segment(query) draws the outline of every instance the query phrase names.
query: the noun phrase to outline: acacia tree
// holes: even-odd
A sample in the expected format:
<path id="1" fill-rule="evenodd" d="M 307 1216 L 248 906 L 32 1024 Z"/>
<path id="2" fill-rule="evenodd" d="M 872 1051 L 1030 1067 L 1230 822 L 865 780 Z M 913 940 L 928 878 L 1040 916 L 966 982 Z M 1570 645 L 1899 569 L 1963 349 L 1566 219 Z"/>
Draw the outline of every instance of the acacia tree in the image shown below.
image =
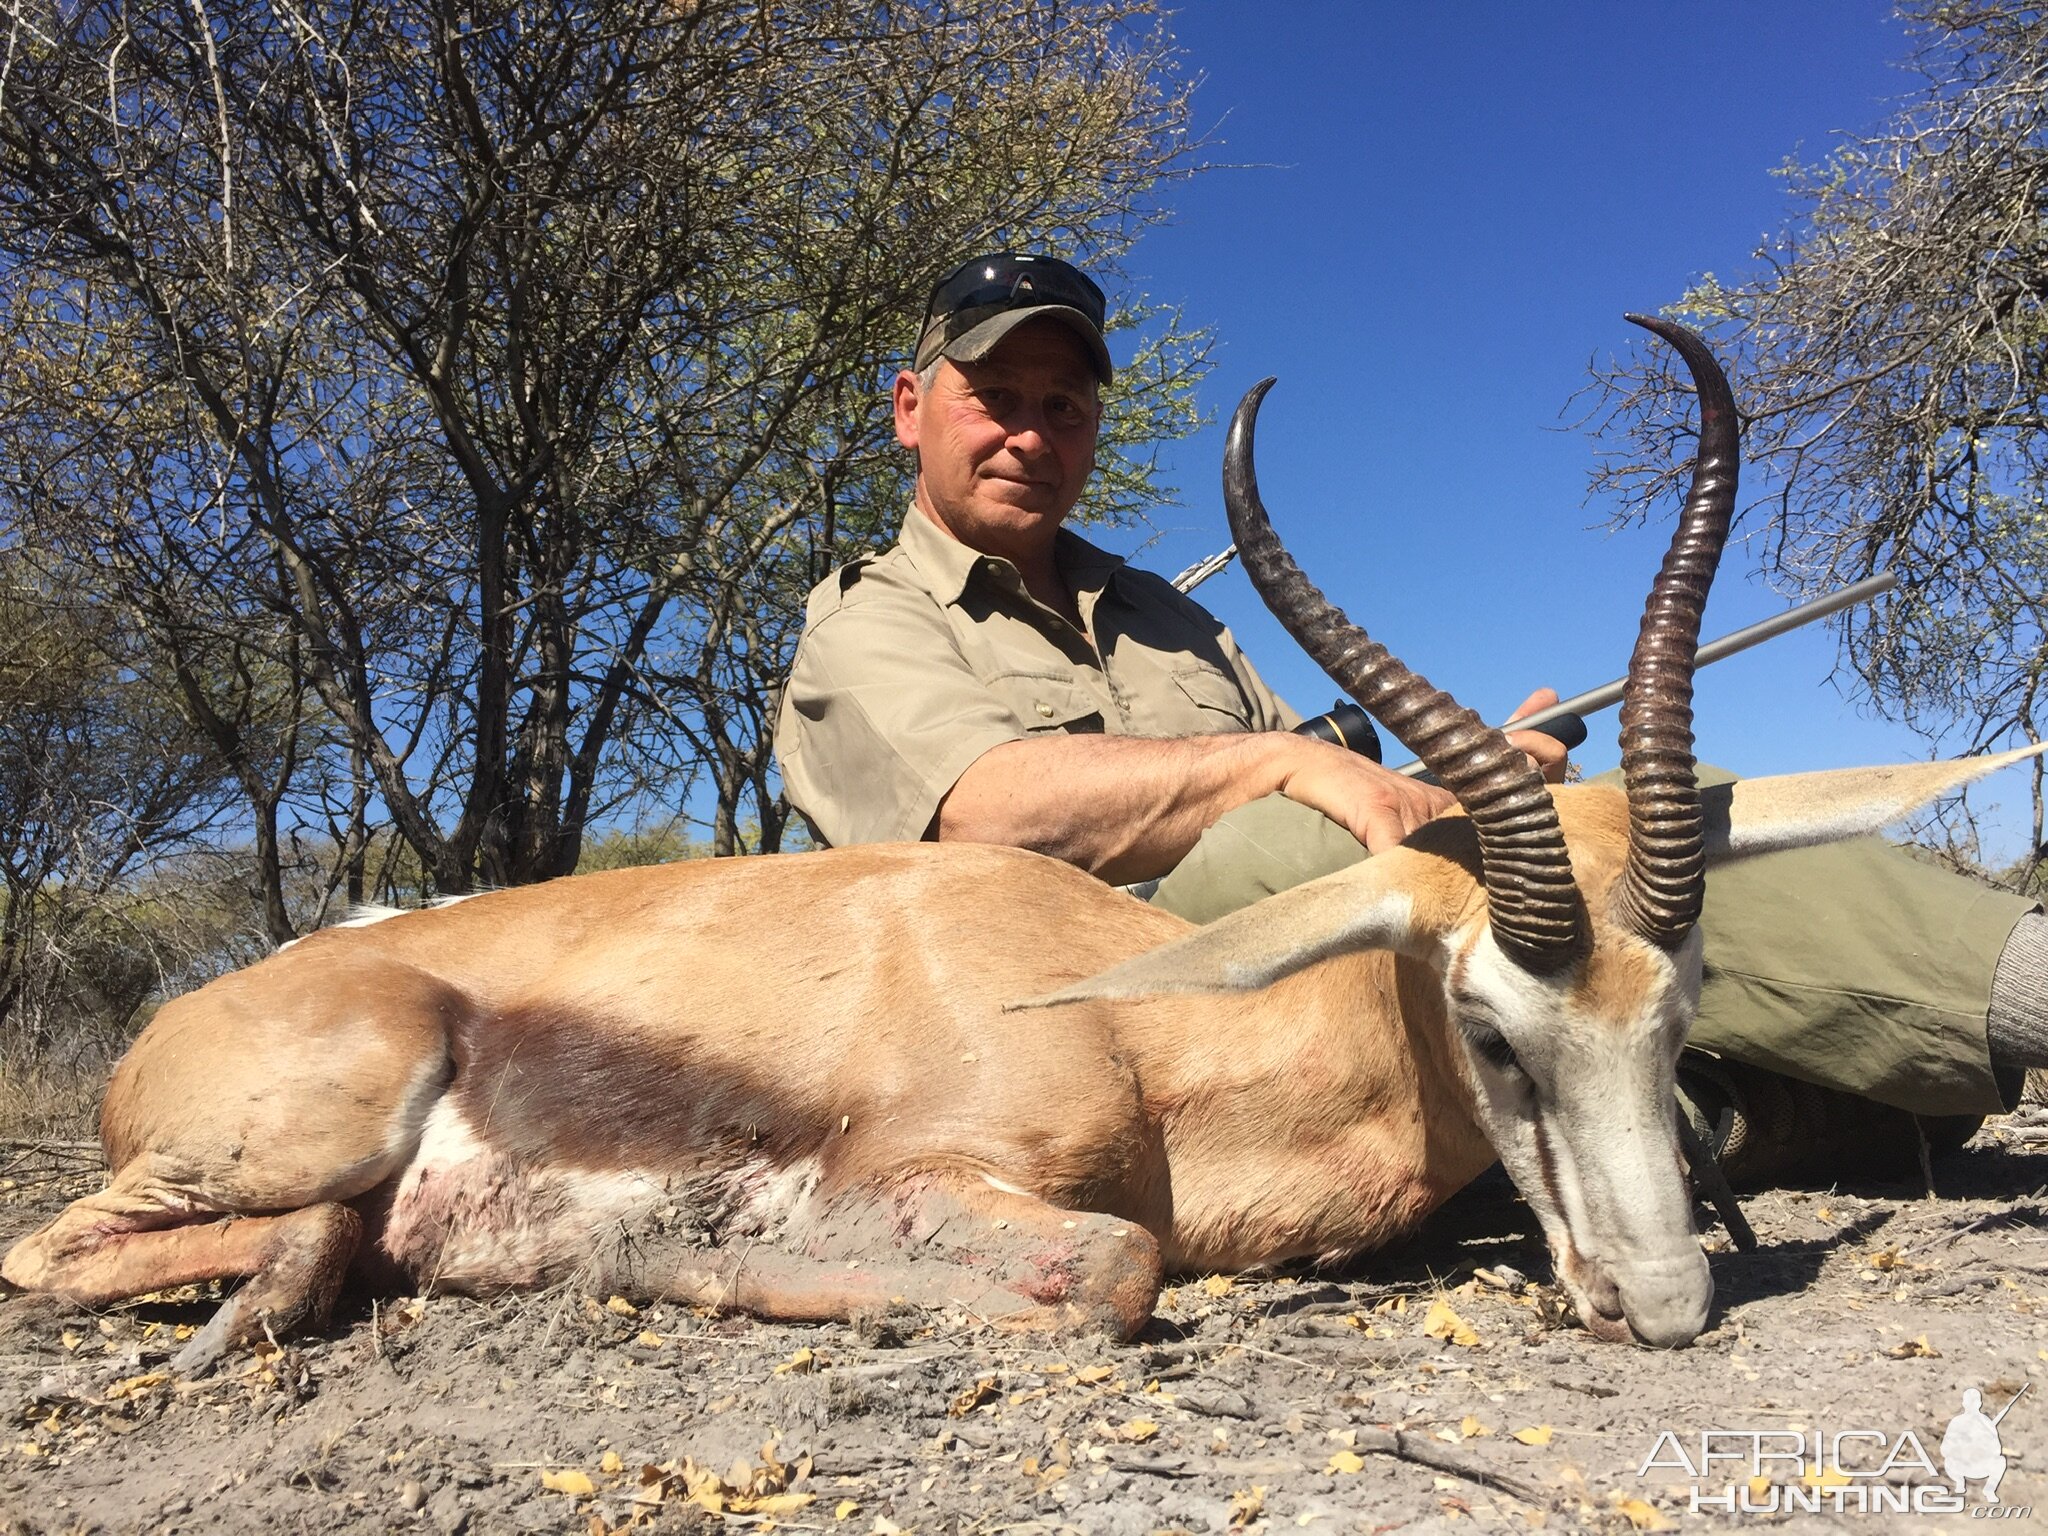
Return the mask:
<path id="1" fill-rule="evenodd" d="M 0 548 L 0 633 L 8 638 L 0 659 L 0 1027 L 0 1059 L 21 1046 L 47 1051 L 54 1033 L 86 1014 L 123 1022 L 155 985 L 165 954 L 133 924 L 125 887 L 160 860 L 196 846 L 233 800 L 226 766 L 189 724 L 117 608 L 79 595 L 81 583 L 53 584 L 14 549 Z"/>
<path id="2" fill-rule="evenodd" d="M 1893 594 L 1845 621 L 1844 656 L 1874 704 L 1933 738 L 1957 734 L 1968 750 L 2016 737 L 2039 741 L 2048 714 L 2048 312 L 2048 17 L 2037 4 L 1915 1 L 1904 8 L 1922 87 L 1876 130 L 1850 138 L 1819 164 L 1784 168 L 1795 215 L 1785 231 L 1757 251 L 1758 270 L 1739 281 L 1703 277 L 1668 312 L 1705 328 L 1736 379 L 1750 484 L 1763 488 L 1743 514 L 1764 527 L 1763 564 L 1771 575 L 1802 595 L 1891 567 L 1900 579 Z M 1689 386 L 1657 351 L 1596 371 L 1598 426 L 1609 446 L 1592 487 L 1619 497 L 1621 521 L 1644 516 L 1688 472 Z M 2042 777 L 2036 764 L 2033 844 L 2043 845 Z"/>
<path id="3" fill-rule="evenodd" d="M 0 492 L 40 547 L 69 557 L 123 548 L 122 589 L 158 645 L 199 655 L 187 706 L 227 752 L 264 717 L 270 748 L 241 780 L 258 814 L 348 785 L 358 814 L 390 823 L 438 891 L 541 878 L 573 868 L 586 828 L 632 803 L 676 799 L 701 763 L 712 764 L 725 843 L 749 799 L 770 846 L 778 823 L 764 730 L 801 583 L 893 524 L 902 471 L 876 452 L 875 399 L 932 280 L 964 250 L 1003 240 L 1052 240 L 1109 270 L 1145 221 L 1146 194 L 1188 153 L 1186 94 L 1145 0 L 810 0 L 765 9 L 754 0 L 230 1 L 152 8 L 8 1 L 9 45 L 0 70 L 0 285 L 26 393 L 0 408 Z M 1200 351 L 1169 328 L 1132 376 L 1144 430 L 1187 426 L 1186 371 Z M 1111 479 L 1127 489 L 1150 478 L 1139 451 Z"/>
<path id="4" fill-rule="evenodd" d="M 198 511 L 214 500 L 214 486 L 189 478 L 208 464 L 205 430 L 177 391 L 150 388 L 132 361 L 135 349 L 119 316 L 100 316 L 91 324 L 52 322 L 62 308 L 18 291 L 14 345 L 0 349 L 0 436 L 11 446 L 5 480 L 15 488 L 14 505 L 29 511 L 15 531 L 14 567 L 49 590 L 83 593 L 120 627 L 129 649 L 165 681 L 166 700 L 195 738 L 204 740 L 243 794 L 243 819 L 251 838 L 250 880 L 261 931 L 275 945 L 297 932 L 288 907 L 284 818 L 302 819 L 311 806 L 294 804 L 319 782 L 324 717 L 308 707 L 302 643 L 285 615 L 289 578 L 274 549 L 246 524 Z"/>

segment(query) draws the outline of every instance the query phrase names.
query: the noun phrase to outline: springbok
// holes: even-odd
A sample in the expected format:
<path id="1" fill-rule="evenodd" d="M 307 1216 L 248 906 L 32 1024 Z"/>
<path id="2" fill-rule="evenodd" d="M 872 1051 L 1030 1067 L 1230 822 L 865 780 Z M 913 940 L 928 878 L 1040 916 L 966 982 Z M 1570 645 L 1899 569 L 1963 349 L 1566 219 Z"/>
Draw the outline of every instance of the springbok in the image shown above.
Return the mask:
<path id="1" fill-rule="evenodd" d="M 2021 754 L 1695 787 L 1690 658 L 1734 500 L 1736 425 L 1728 385 L 1700 339 L 1665 321 L 1639 320 L 1679 349 L 1696 378 L 1702 424 L 1694 482 L 1646 610 L 1621 720 L 1626 788 L 1550 787 L 1504 737 L 1396 661 L 1322 598 L 1279 546 L 1256 492 L 1251 441 L 1262 385 L 1240 406 L 1226 454 L 1226 503 L 1248 569 L 1266 600 L 1323 668 L 1430 766 L 1461 805 L 1393 850 L 1197 930 L 1052 859 L 1005 848 L 919 844 L 621 870 L 501 891 L 352 930 L 328 930 L 165 1006 L 116 1069 L 102 1112 L 111 1182 L 14 1246 L 0 1270 L 11 1283 L 96 1305 L 205 1278 L 248 1277 L 175 1362 L 202 1371 L 233 1343 L 322 1321 L 351 1265 L 375 1283 L 473 1293 L 561 1281 L 792 1320 L 844 1318 L 907 1304 L 1015 1326 L 1139 1331 L 1165 1273 L 1349 1256 L 1398 1237 L 1499 1157 L 1540 1219 L 1569 1300 L 1597 1336 L 1678 1347 L 1704 1327 L 1712 1293 L 1679 1154 L 1673 1072 L 1700 986 L 1697 916 L 1709 862 L 1871 830 Z"/>

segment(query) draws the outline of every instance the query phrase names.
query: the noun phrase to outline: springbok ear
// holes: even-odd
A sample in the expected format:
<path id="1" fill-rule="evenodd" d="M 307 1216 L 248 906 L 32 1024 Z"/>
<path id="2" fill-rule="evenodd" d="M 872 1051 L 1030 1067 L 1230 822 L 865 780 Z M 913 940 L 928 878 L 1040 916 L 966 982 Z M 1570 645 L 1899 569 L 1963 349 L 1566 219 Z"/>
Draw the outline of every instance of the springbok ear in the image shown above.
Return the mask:
<path id="1" fill-rule="evenodd" d="M 1376 949 L 1422 954 L 1432 950 L 1431 935 L 1416 929 L 1409 855 L 1395 850 L 1264 899 L 1102 973 L 1051 994 L 1003 1005 L 1007 1011 L 1041 1008 L 1077 1001 L 1183 993 L 1212 993 L 1256 990 L 1336 954 Z"/>
<path id="2" fill-rule="evenodd" d="M 1961 759 L 1767 777 L 1702 788 L 1707 859 L 1711 864 L 1774 851 L 1834 841 L 1879 830 L 1921 806 L 1994 771 L 2048 750 L 2048 742 L 1999 754 Z"/>

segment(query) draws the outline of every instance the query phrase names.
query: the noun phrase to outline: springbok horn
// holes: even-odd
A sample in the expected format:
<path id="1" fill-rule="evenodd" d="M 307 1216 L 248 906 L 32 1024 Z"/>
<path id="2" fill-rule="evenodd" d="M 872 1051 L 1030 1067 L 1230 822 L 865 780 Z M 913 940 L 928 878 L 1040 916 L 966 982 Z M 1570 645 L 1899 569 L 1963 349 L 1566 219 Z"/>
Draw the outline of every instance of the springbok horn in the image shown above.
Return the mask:
<path id="1" fill-rule="evenodd" d="M 1502 734 L 1400 662 L 1324 597 L 1283 549 L 1259 497 L 1254 467 L 1254 430 L 1259 404 L 1275 380 L 1267 378 L 1247 393 L 1235 414 L 1224 454 L 1224 495 L 1229 521 L 1247 572 L 1269 609 L 1336 684 L 1385 724 L 1437 777 L 1467 811 L 1479 841 L 1493 934 L 1503 951 L 1530 972 L 1550 973 L 1570 962 L 1582 943 L 1578 893 L 1553 802 L 1539 771 Z"/>
<path id="2" fill-rule="evenodd" d="M 1736 494 L 1739 426 L 1728 381 L 1701 337 L 1680 325 L 1631 313 L 1625 318 L 1659 335 L 1677 350 L 1693 376 L 1701 420 L 1693 477 L 1675 534 L 1652 586 L 1629 668 L 1620 717 L 1622 763 L 1631 821 L 1628 863 L 1612 899 L 1615 920 L 1666 950 L 1679 945 L 1699 917 L 1705 888 L 1704 827 L 1693 752 L 1692 701 L 1694 662 L 1704 605 L 1727 536 Z"/>

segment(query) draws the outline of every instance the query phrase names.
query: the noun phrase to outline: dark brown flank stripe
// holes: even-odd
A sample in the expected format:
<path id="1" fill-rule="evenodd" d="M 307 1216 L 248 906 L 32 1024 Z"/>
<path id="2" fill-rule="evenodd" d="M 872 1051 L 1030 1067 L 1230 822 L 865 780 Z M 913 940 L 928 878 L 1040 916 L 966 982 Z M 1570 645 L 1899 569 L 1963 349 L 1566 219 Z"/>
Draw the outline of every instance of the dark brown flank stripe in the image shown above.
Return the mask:
<path id="1" fill-rule="evenodd" d="M 705 1049 L 697 1036 L 661 1033 L 566 1007 L 529 1007 L 458 1025 L 454 1041 L 457 1076 L 449 1097 L 476 1135 L 495 1150 L 514 1159 L 579 1170 L 693 1174 L 728 1170 L 741 1160 L 759 1160 L 779 1170 L 809 1156 L 820 1156 L 824 1182 L 833 1182 L 836 1115 L 781 1092 L 770 1070 L 751 1072 Z"/>

